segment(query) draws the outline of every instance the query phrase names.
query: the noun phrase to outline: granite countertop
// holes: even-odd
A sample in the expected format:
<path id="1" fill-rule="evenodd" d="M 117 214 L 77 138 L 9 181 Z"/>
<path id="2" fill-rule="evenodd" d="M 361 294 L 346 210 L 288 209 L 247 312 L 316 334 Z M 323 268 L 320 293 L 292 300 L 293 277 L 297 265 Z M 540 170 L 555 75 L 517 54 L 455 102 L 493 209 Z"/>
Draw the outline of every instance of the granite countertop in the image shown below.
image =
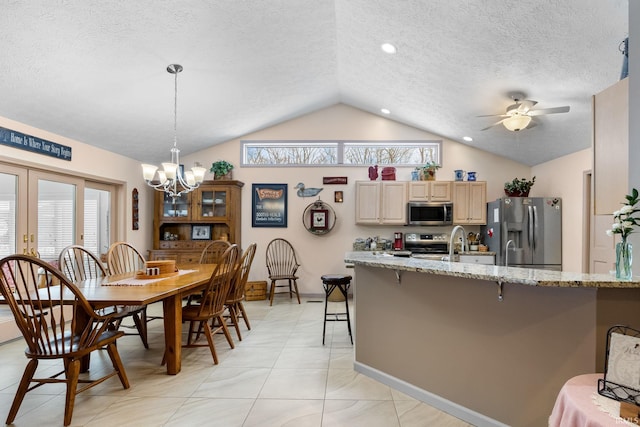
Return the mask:
<path id="1" fill-rule="evenodd" d="M 425 260 L 416 258 L 396 257 L 388 253 L 356 252 L 346 252 L 344 259 L 346 263 L 404 271 L 419 272 L 481 280 L 485 280 L 534 286 L 562 287 L 605 288 L 640 288 L 640 277 L 636 277 L 631 281 L 624 281 L 616 279 L 613 275 L 603 274 L 590 274 L 510 267 L 469 263 Z"/>

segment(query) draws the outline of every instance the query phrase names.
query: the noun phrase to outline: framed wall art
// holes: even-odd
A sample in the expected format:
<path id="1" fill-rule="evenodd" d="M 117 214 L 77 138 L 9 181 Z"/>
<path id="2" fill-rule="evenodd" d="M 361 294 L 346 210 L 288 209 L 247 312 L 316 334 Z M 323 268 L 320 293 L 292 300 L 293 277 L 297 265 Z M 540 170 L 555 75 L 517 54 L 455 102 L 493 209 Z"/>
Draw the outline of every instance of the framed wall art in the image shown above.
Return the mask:
<path id="1" fill-rule="evenodd" d="M 287 227 L 287 184 L 252 184 L 252 227 Z"/>
<path id="2" fill-rule="evenodd" d="M 191 239 L 194 240 L 211 240 L 211 226 L 209 225 L 193 225 L 192 228 Z"/>
<path id="3" fill-rule="evenodd" d="M 324 209 L 310 209 L 311 221 L 311 228 L 319 230 L 323 230 L 328 229 L 328 210 Z"/>

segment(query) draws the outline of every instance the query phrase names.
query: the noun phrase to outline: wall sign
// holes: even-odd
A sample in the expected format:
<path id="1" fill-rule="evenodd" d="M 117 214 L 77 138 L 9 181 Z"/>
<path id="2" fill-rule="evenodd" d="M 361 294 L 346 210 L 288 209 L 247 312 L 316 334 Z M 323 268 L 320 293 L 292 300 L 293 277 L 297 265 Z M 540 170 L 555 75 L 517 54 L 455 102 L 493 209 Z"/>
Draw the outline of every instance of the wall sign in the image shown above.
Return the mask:
<path id="1" fill-rule="evenodd" d="M 71 161 L 72 157 L 72 148 L 67 146 L 15 131 L 0 127 L 0 144 L 53 157 L 64 160 Z"/>
<path id="2" fill-rule="evenodd" d="M 252 184 L 252 227 L 287 227 L 287 184 Z"/>

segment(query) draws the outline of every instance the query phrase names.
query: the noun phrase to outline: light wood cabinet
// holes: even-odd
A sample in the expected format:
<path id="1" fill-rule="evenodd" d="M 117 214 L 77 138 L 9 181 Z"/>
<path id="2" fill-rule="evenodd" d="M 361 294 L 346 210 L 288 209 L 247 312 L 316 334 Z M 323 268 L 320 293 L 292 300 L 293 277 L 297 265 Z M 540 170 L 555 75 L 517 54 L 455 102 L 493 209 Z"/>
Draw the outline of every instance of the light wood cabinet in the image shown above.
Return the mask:
<path id="1" fill-rule="evenodd" d="M 486 225 L 487 206 L 486 201 L 486 182 L 480 181 L 471 182 L 467 181 L 463 182 L 453 182 L 453 224 Z"/>
<path id="2" fill-rule="evenodd" d="M 149 251 L 149 260 L 175 259 L 178 263 L 189 263 L 198 262 L 203 248 L 213 240 L 223 239 L 237 244 L 241 243 L 241 190 L 244 184 L 239 181 L 204 181 L 198 189 L 174 199 L 161 192 L 155 192 L 154 227 L 153 249 Z"/>
<path id="3" fill-rule="evenodd" d="M 393 225 L 406 224 L 407 194 L 407 182 L 399 181 L 360 181 L 356 183 L 356 224 L 381 225 Z"/>
<path id="4" fill-rule="evenodd" d="M 411 201 L 446 202 L 450 202 L 452 199 L 452 181 L 409 181 L 409 191 L 408 200 Z"/>

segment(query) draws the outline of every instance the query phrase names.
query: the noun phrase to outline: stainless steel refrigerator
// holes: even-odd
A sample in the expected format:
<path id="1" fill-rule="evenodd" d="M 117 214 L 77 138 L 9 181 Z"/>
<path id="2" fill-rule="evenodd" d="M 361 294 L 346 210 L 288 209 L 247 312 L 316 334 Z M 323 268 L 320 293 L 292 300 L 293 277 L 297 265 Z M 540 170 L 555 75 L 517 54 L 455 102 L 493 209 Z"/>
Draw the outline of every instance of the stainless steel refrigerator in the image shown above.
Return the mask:
<path id="1" fill-rule="evenodd" d="M 507 197 L 488 203 L 487 225 L 482 227 L 483 240 L 490 251 L 496 252 L 496 265 L 505 265 L 506 260 L 510 266 L 556 270 L 562 270 L 562 206 L 561 199 L 556 197 Z"/>

